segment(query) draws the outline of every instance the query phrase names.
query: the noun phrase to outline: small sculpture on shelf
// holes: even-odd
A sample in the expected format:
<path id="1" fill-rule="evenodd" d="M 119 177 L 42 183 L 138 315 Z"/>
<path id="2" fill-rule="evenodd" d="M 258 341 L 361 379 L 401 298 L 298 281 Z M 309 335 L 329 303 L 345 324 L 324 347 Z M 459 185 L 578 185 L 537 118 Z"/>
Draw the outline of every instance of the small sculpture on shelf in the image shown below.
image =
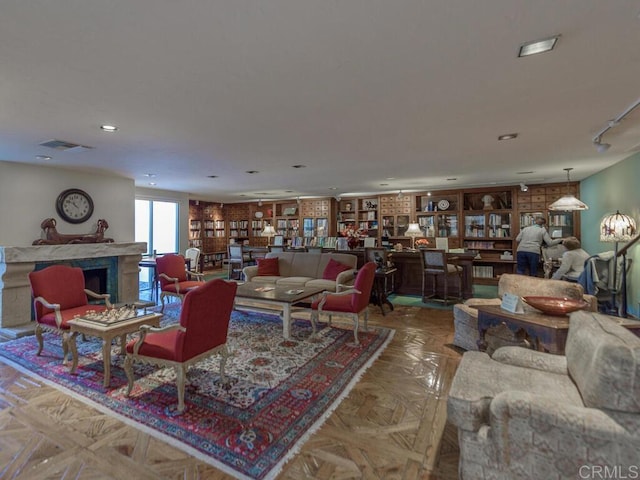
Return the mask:
<path id="1" fill-rule="evenodd" d="M 83 234 L 61 234 L 57 232 L 56 225 L 56 220 L 53 218 L 47 218 L 41 223 L 41 227 L 44 231 L 45 238 L 37 239 L 32 242 L 33 245 L 50 245 L 73 244 L 96 243 L 111 243 L 115 241 L 111 238 L 104 238 L 104 232 L 110 227 L 105 219 L 98 219 L 95 233 Z"/>

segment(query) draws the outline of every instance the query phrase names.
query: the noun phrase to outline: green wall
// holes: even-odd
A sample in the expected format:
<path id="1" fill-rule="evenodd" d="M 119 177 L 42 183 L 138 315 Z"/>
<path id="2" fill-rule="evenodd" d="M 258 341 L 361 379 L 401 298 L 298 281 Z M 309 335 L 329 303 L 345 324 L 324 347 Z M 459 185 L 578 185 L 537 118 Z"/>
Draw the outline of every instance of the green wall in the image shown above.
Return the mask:
<path id="1" fill-rule="evenodd" d="M 589 206 L 589 210 L 581 212 L 581 236 L 583 248 L 590 254 L 594 254 L 615 249 L 613 244 L 600 242 L 600 222 L 604 215 L 613 213 L 617 210 L 634 218 L 640 226 L 640 154 L 636 154 L 582 181 L 580 185 L 580 199 Z M 628 313 L 639 318 L 640 286 L 640 241 L 631 247 L 628 258 L 634 259 L 628 276 L 627 289 Z M 626 244 L 618 244 L 621 249 Z"/>

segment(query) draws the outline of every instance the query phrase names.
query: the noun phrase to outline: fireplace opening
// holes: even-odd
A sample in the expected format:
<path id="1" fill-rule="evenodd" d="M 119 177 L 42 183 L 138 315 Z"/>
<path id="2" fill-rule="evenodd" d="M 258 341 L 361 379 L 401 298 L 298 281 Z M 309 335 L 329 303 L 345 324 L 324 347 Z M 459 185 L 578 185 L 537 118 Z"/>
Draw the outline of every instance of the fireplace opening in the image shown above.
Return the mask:
<path id="1" fill-rule="evenodd" d="M 87 269 L 83 270 L 85 281 L 85 288 L 99 294 L 109 293 L 108 290 L 107 280 L 108 278 L 108 268 L 98 268 L 96 269 Z"/>

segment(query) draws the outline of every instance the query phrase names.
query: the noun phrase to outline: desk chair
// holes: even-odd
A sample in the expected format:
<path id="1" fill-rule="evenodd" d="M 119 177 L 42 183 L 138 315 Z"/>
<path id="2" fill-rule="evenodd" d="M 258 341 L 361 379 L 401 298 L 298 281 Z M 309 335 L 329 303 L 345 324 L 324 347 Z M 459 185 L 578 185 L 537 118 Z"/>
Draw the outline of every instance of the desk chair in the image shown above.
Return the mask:
<path id="1" fill-rule="evenodd" d="M 422 301 L 426 303 L 427 300 L 441 301 L 445 304 L 448 304 L 450 298 L 448 294 L 450 280 L 456 279 L 459 293 L 459 297 L 451 297 L 452 300 L 458 301 L 462 301 L 462 267 L 455 263 L 455 257 L 447 258 L 447 254 L 444 250 L 430 249 L 424 249 L 420 251 L 423 263 L 422 292 Z M 438 280 L 440 277 L 443 281 L 443 298 L 437 299 Z M 427 277 L 432 277 L 432 293 L 427 296 L 425 290 Z"/>
<path id="2" fill-rule="evenodd" d="M 194 272 L 201 273 L 202 271 L 200 263 L 201 251 L 197 248 L 194 247 L 186 249 L 185 254 L 185 258 L 190 259 L 190 270 Z"/>
<path id="3" fill-rule="evenodd" d="M 242 279 L 242 271 L 244 266 L 252 264 L 251 255 L 250 253 L 246 252 L 241 244 L 228 244 L 228 256 L 227 260 L 228 272 L 228 279 Z"/>

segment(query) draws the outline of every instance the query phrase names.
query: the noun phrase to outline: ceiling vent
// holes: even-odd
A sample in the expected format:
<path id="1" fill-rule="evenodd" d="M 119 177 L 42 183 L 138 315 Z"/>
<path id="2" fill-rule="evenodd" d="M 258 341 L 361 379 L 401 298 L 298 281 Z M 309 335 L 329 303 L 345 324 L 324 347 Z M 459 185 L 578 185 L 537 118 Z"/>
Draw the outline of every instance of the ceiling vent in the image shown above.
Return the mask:
<path id="1" fill-rule="evenodd" d="M 65 141 L 59 140 L 53 139 L 55 140 L 50 140 L 42 143 L 39 145 L 46 147 L 52 148 L 61 151 L 73 151 L 88 150 L 94 148 L 94 147 L 87 146 L 73 143 Z"/>

